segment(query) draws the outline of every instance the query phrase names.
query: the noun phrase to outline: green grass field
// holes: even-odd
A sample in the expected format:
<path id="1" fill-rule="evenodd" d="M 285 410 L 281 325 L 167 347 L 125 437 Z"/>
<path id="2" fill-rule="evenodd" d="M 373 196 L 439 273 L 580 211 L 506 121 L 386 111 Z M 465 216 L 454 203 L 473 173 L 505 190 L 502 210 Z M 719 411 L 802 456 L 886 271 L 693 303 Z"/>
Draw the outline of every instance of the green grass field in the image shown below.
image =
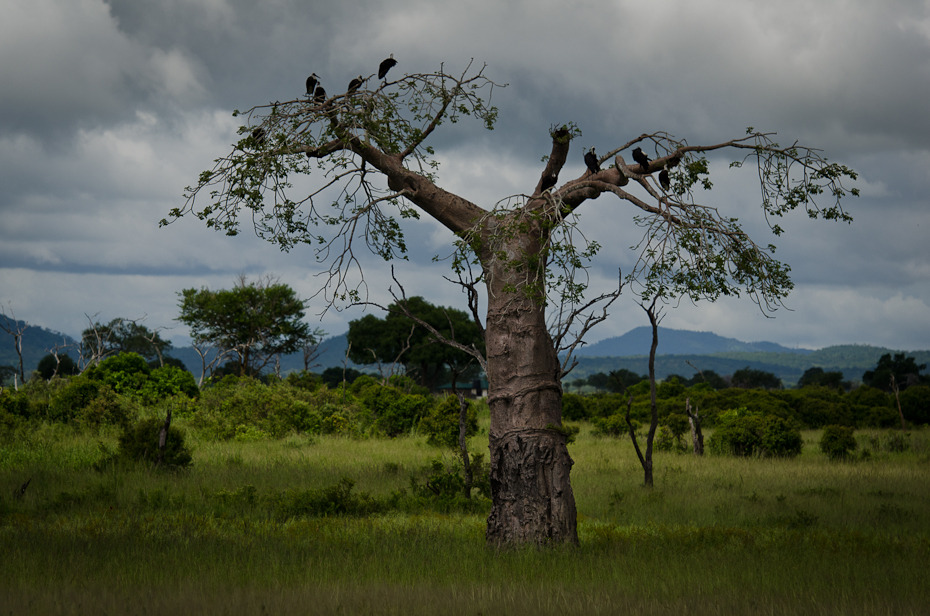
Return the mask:
<path id="1" fill-rule="evenodd" d="M 345 477 L 355 482 L 354 492 L 382 499 L 410 487 L 410 477 L 442 454 L 419 437 L 359 440 L 325 437 L 220 443 L 188 439 L 194 453 L 194 467 L 182 474 L 159 473 L 142 468 L 92 468 L 116 442 L 112 435 L 88 436 L 58 426 L 0 441 L 0 614 L 926 614 L 930 608 L 930 433 L 911 432 L 907 452 L 887 452 L 880 432 L 857 434 L 872 456 L 852 462 L 829 462 L 817 447 L 818 432 L 806 432 L 804 454 L 793 460 L 747 459 L 657 453 L 654 490 L 641 487 L 642 475 L 629 441 L 594 437 L 585 426 L 569 449 L 576 463 L 572 475 L 579 515 L 580 547 L 495 551 L 484 546 L 484 513 L 452 513 L 416 507 L 390 507 L 371 515 L 302 516 L 280 506 L 286 495 L 335 485 Z M 474 452 L 487 452 L 487 432 L 471 441 Z M 31 478 L 23 498 L 13 496 Z"/>

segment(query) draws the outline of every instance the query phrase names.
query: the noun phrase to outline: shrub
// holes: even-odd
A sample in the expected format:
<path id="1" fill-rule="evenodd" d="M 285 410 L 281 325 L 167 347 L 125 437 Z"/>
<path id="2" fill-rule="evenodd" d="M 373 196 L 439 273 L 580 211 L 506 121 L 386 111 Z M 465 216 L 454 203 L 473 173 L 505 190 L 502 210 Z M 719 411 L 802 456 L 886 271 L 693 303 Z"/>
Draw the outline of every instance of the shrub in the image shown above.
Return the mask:
<path id="1" fill-rule="evenodd" d="M 925 424 L 930 423 L 930 386 L 924 385 L 915 385 L 909 387 L 900 393 L 900 400 L 903 414 L 906 420 L 915 424 Z"/>
<path id="2" fill-rule="evenodd" d="M 718 426 L 708 442 L 709 451 L 718 454 L 745 457 L 756 455 L 763 456 L 792 457 L 800 454 L 803 442 L 799 429 L 790 422 L 778 416 L 765 416 L 759 413 L 751 412 L 743 408 L 721 414 L 718 418 Z"/>
<path id="3" fill-rule="evenodd" d="M 374 416 L 376 430 L 388 436 L 393 437 L 410 431 L 428 411 L 431 405 L 431 400 L 426 395 L 406 393 L 391 386 L 383 386 L 373 380 L 359 390 L 358 397 L 360 401 Z M 360 377 L 353 386 L 353 390 L 359 381 L 368 380 L 364 377 Z"/>
<path id="4" fill-rule="evenodd" d="M 426 435 L 429 444 L 437 446 L 458 449 L 459 445 L 460 419 L 460 405 L 459 398 L 454 395 L 448 395 L 432 407 L 419 422 L 419 431 Z M 466 436 L 471 436 L 477 433 L 478 429 L 477 413 L 472 401 L 466 401 Z"/>
<path id="5" fill-rule="evenodd" d="M 572 393 L 564 393 L 562 399 L 562 419 L 576 421 L 589 419 L 589 415 L 584 401 L 584 397 L 578 394 Z"/>
<path id="6" fill-rule="evenodd" d="M 605 417 L 599 417 L 592 420 L 594 427 L 593 434 L 603 436 L 622 437 L 628 433 L 628 426 L 625 419 L 625 415 L 618 413 Z M 633 419 L 634 431 L 639 428 L 639 422 Z"/>
<path id="7" fill-rule="evenodd" d="M 66 384 L 52 395 L 49 404 L 48 413 L 51 420 L 66 422 L 73 419 L 96 398 L 103 384 L 82 375 L 67 380 Z"/>
<path id="8" fill-rule="evenodd" d="M 200 393 L 195 378 L 188 370 L 169 365 L 152 369 L 147 379 L 139 389 L 138 394 L 145 403 L 152 404 L 160 400 L 175 396 L 182 395 L 195 399 Z"/>
<path id="9" fill-rule="evenodd" d="M 846 426 L 833 425 L 829 425 L 824 428 L 819 444 L 821 451 L 831 459 L 834 460 L 847 458 L 851 452 L 857 448 L 857 443 L 854 436 L 854 429 Z"/>
<path id="10" fill-rule="evenodd" d="M 672 451 L 676 445 L 676 440 L 671 430 L 665 425 L 663 425 L 658 428 L 654 441 L 654 446 L 657 451 Z"/>
<path id="11" fill-rule="evenodd" d="M 165 421 L 158 418 L 147 418 L 127 427 L 120 436 L 117 452 L 115 457 L 115 461 L 157 463 L 159 454 L 158 442 Z M 184 433 L 172 424 L 169 428 L 167 436 L 164 454 L 161 464 L 162 468 L 181 469 L 189 467 L 192 461 L 191 453 L 185 443 Z"/>
<path id="12" fill-rule="evenodd" d="M 86 370 L 84 374 L 87 378 L 104 383 L 112 387 L 116 393 L 134 393 L 140 390 L 147 380 L 151 370 L 144 358 L 136 353 L 126 352 L 106 359 Z"/>
<path id="13" fill-rule="evenodd" d="M 110 386 L 104 384 L 98 388 L 96 396 L 92 399 L 82 408 L 73 414 L 72 418 L 74 422 L 81 426 L 96 430 L 105 425 L 111 425 L 121 427 L 126 427 L 136 415 L 134 405 L 131 398 L 117 394 Z"/>

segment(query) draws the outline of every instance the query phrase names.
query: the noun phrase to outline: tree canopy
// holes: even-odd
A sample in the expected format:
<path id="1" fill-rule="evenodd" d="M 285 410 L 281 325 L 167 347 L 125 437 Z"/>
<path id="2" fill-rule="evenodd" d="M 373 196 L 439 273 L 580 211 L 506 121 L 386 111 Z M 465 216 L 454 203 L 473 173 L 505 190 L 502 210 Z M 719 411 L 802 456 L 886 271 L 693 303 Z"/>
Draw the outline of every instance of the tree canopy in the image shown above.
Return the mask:
<path id="1" fill-rule="evenodd" d="M 270 363 L 276 355 L 298 352 L 305 343 L 315 340 L 315 332 L 303 321 L 305 302 L 299 298 L 291 287 L 268 277 L 249 283 L 243 276 L 232 289 L 213 291 L 206 289 L 185 289 L 179 293 L 180 321 L 189 327 L 195 345 L 206 345 L 214 348 L 218 356 L 232 355 L 240 374 L 257 375 Z"/>
<path id="2" fill-rule="evenodd" d="M 356 363 L 401 363 L 408 374 L 424 386 L 435 389 L 443 378 L 451 378 L 453 385 L 467 370 L 477 371 L 478 365 L 473 356 L 459 349 L 445 344 L 419 322 L 429 325 L 442 338 L 473 346 L 478 352 L 483 353 L 483 333 L 467 313 L 456 309 L 436 306 L 421 297 L 412 297 L 394 302 L 386 308 L 387 313 L 384 319 L 369 315 L 350 322 L 348 336 L 349 358 Z"/>

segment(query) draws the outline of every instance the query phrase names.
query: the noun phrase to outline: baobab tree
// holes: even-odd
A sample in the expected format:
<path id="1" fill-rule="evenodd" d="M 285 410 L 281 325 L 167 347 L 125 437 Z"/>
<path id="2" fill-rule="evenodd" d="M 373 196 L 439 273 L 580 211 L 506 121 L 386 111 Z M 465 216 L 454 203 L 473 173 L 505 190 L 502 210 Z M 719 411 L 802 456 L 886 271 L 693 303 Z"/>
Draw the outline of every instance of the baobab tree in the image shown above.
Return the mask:
<path id="1" fill-rule="evenodd" d="M 233 113 L 246 118 L 239 141 L 185 192 L 186 203 L 170 212 L 171 221 L 190 213 L 212 228 L 235 236 L 244 217 L 258 235 L 286 250 L 301 243 L 314 247 L 326 281 L 321 287 L 328 301 L 357 302 L 367 289 L 356 252 L 363 245 L 387 261 L 404 256 L 406 248 L 400 220 L 429 215 L 450 230 L 451 268 L 457 273 L 478 272 L 466 286 L 481 282 L 485 296 L 486 356 L 476 354 L 489 379 L 492 509 L 485 534 L 490 545 L 577 543 L 576 508 L 569 477 L 572 464 L 561 423 L 562 377 L 570 364 L 558 354 L 573 347 L 572 338 L 604 317 L 605 308 L 624 287 L 648 299 L 686 296 L 700 300 L 744 292 L 766 310 L 778 307 L 792 286 L 786 265 L 773 258 L 774 247 L 755 243 L 734 219 L 695 199 L 700 187 L 709 188 L 707 152 L 729 150 L 739 155 L 736 164 L 753 163 L 759 170 L 762 212 L 768 221 L 800 208 L 813 218 L 851 220 L 839 201 L 848 193 L 842 182 L 855 179 L 854 171 L 825 159 L 819 151 L 796 144 L 780 147 L 771 134 L 750 129 L 734 139 L 696 146 L 665 132 L 638 135 L 598 157 L 598 170 L 559 182 L 579 127 L 571 123 L 548 127 L 552 145 L 535 184 L 526 191 L 483 206 L 440 187 L 434 151 L 428 141 L 443 124 L 473 118 L 491 130 L 499 113 L 491 103 L 496 84 L 471 62 L 463 71 L 407 74 L 393 81 L 367 79 L 358 90 L 321 98 L 300 97 Z M 643 228 L 636 266 L 624 274 L 616 291 L 591 300 L 585 299 L 585 271 L 599 246 L 585 240 L 578 227 L 582 205 L 605 196 L 630 207 L 630 222 Z M 635 146 L 652 154 L 646 162 L 627 162 L 621 153 Z M 317 179 L 312 189 L 297 190 L 291 180 L 297 174 Z M 662 169 L 670 172 L 668 190 L 654 178 Z M 782 228 L 769 224 L 777 236 Z"/>

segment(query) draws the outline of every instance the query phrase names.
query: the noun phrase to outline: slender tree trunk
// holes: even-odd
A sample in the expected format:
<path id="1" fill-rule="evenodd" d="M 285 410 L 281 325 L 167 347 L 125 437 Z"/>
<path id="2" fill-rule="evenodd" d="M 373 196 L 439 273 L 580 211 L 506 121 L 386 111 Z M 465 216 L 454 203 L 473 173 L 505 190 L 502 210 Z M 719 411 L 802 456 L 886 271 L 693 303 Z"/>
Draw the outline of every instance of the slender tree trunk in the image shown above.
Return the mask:
<path id="1" fill-rule="evenodd" d="M 688 417 L 694 454 L 700 456 L 704 454 L 704 442 L 701 424 L 702 418 L 696 409 L 693 413 L 691 409 L 690 398 L 686 399 L 686 413 Z"/>
<path id="2" fill-rule="evenodd" d="M 524 291 L 527 278 L 525 271 L 493 261 L 484 263 L 488 290 L 488 314 L 486 326 L 486 343 L 489 384 L 488 398 L 491 415 L 490 438 L 490 478 L 492 497 L 492 510 L 488 519 L 487 542 L 494 545 L 577 543 L 576 510 L 569 474 L 573 462 L 568 453 L 565 435 L 561 432 L 562 394 L 560 379 L 560 365 L 545 323 L 544 303 Z M 511 248 L 511 254 L 540 254 L 534 246 Z"/>
<path id="3" fill-rule="evenodd" d="M 473 475 L 467 442 L 467 417 L 468 403 L 463 393 L 459 392 L 456 394 L 459 401 L 459 432 L 458 439 L 460 454 L 463 462 L 464 480 L 464 495 L 470 499 L 473 485 Z"/>

